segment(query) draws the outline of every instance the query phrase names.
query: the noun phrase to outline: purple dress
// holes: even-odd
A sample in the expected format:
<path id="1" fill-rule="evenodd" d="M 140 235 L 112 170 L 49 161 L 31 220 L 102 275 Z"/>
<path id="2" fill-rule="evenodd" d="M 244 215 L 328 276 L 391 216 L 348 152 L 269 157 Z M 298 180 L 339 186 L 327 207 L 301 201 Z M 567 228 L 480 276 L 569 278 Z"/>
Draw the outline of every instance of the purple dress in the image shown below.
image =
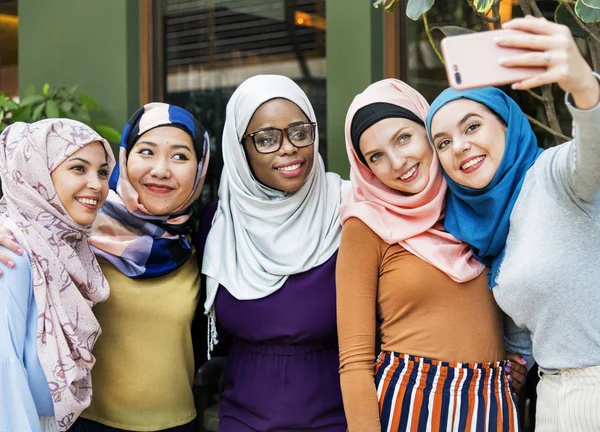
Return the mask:
<path id="1" fill-rule="evenodd" d="M 335 268 L 337 252 L 328 261 L 309 271 L 291 276 L 278 291 L 263 299 L 239 301 L 221 285 L 215 298 L 220 340 L 224 337 L 230 340 L 229 354 L 224 377 L 224 388 L 220 401 L 219 432 L 272 431 L 320 431 L 345 432 L 347 427 L 343 409 L 338 369 L 339 363 L 337 344 L 335 291 Z M 212 203 L 206 210 L 203 225 L 210 224 L 217 205 Z"/>

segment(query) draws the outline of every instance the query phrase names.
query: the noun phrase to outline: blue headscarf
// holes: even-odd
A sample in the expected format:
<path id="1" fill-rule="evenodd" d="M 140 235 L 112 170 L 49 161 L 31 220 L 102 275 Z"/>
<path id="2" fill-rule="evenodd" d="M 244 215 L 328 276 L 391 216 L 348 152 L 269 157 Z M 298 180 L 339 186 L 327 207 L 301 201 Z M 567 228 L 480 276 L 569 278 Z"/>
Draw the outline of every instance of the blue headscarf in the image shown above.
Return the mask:
<path id="1" fill-rule="evenodd" d="M 191 228 L 187 222 L 191 215 L 191 205 L 200 195 L 208 164 L 210 143 L 208 134 L 202 125 L 186 109 L 163 103 L 151 103 L 142 107 L 133 114 L 124 128 L 120 144 L 119 165 L 112 173 L 109 183 L 110 191 L 107 201 L 98 213 L 90 241 L 96 255 L 106 259 L 125 275 L 134 279 L 145 279 L 163 276 L 179 268 L 188 261 L 192 253 L 192 248 L 187 236 L 191 233 Z M 144 133 L 161 126 L 177 127 L 191 136 L 198 163 L 194 186 L 190 195 L 184 203 L 171 214 L 163 215 L 152 214 L 141 204 L 137 193 L 129 181 L 127 174 L 126 164 L 129 153 L 137 141 Z"/>
<path id="2" fill-rule="evenodd" d="M 460 185 L 454 181 L 444 172 L 449 187 L 446 206 L 445 229 L 460 240 L 470 244 L 475 257 L 484 264 L 491 267 L 488 277 L 488 286 L 492 290 L 504 254 L 511 212 L 518 197 L 526 174 L 543 150 L 537 147 L 537 139 L 525 115 L 513 99 L 497 88 L 487 88 L 459 91 L 449 88 L 442 92 L 434 101 L 430 108 L 426 121 L 427 130 L 432 141 L 431 126 L 432 120 L 438 110 L 448 103 L 463 98 L 477 102 L 487 107 L 495 113 L 507 124 L 506 143 L 503 158 L 490 184 L 482 189 L 476 189 Z"/>

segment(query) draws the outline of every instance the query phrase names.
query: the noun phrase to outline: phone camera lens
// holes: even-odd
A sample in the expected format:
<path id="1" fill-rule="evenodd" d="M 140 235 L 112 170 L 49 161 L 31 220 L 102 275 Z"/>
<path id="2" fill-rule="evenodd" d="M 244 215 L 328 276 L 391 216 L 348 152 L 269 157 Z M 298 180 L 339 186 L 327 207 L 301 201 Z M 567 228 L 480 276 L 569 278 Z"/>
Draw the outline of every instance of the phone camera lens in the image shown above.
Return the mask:
<path id="1" fill-rule="evenodd" d="M 462 81 L 461 78 L 460 73 L 456 72 L 455 75 L 455 77 L 456 83 L 460 85 Z"/>

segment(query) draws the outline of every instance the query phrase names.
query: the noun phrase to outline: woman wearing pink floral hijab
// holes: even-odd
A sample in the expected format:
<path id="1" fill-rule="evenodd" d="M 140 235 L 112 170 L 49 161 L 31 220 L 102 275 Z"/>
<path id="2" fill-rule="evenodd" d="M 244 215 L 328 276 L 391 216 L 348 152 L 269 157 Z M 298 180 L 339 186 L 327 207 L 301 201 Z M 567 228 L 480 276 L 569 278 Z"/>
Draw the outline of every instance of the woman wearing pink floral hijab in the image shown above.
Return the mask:
<path id="1" fill-rule="evenodd" d="M 91 226 L 108 193 L 108 178 L 115 161 L 109 144 L 90 128 L 78 122 L 64 119 L 50 119 L 31 124 L 14 123 L 0 135 L 0 177 L 7 211 L 0 218 L 0 225 L 8 228 L 26 253 L 21 256 L 12 253 L 12 266 L 0 265 L 4 276 L 0 280 L 0 430 L 17 431 L 47 431 L 68 429 L 79 415 L 92 402 L 91 372 L 95 359 L 91 352 L 101 330 L 92 310 L 93 305 L 108 298 L 109 286 L 88 243 Z"/>

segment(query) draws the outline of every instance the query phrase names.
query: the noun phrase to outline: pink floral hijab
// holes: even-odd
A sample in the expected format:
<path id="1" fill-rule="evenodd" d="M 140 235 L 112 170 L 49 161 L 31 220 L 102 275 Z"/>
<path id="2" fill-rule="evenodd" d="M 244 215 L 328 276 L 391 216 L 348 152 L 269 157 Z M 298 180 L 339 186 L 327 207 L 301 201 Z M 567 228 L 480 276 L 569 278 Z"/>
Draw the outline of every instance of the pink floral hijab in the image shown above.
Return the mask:
<path id="1" fill-rule="evenodd" d="M 345 128 L 346 146 L 351 168 L 350 176 L 352 187 L 351 191 L 345 198 L 340 209 L 343 223 L 352 216 L 360 219 L 385 241 L 389 244 L 398 243 L 410 252 L 442 271 L 455 281 L 464 282 L 474 279 L 485 269 L 473 256 L 468 245 L 459 241 L 444 230 L 442 222 L 447 184 L 443 176 L 435 150 L 432 159 L 429 182 L 423 191 L 414 195 L 405 195 L 388 187 L 378 180 L 371 170 L 361 162 L 355 151 L 351 136 L 351 125 L 354 116 L 360 108 L 375 103 L 383 102 L 396 105 L 410 111 L 424 121 L 429 108 L 427 101 L 413 88 L 401 81 L 394 79 L 387 79 L 372 84 L 354 99 L 347 114 Z"/>
<path id="2" fill-rule="evenodd" d="M 109 143 L 87 126 L 76 121 L 64 119 L 47 119 L 32 124 L 16 123 L 8 127 L 0 136 L 0 176 L 7 211 L 0 218 L 0 225 L 11 230 L 19 243 L 28 254 L 31 265 L 33 289 L 38 311 L 38 356 L 50 388 L 57 425 L 62 430 L 68 429 L 84 409 L 88 407 L 92 398 L 91 370 L 95 362 L 92 349 L 102 330 L 91 309 L 96 303 L 106 300 L 109 294 L 109 286 L 87 241 L 92 226 L 79 226 L 66 212 L 59 199 L 51 178 L 52 171 L 72 154 L 92 142 L 99 141 L 105 146 L 110 167 L 114 167 L 115 161 Z"/>

